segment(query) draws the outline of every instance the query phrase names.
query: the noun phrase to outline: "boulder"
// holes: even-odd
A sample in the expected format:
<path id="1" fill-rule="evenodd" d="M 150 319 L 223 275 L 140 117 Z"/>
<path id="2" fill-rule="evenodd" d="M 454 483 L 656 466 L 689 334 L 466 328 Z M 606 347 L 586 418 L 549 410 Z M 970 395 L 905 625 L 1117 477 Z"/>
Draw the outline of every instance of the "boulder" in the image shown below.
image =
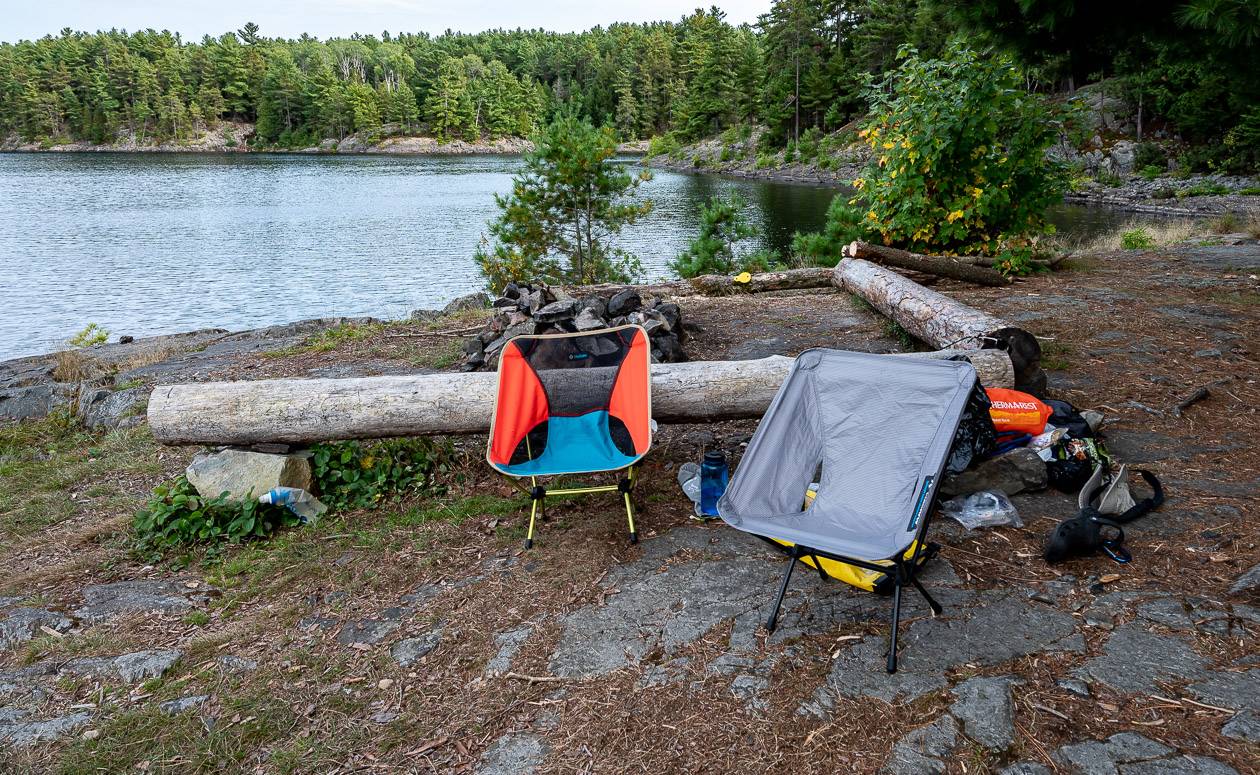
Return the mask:
<path id="1" fill-rule="evenodd" d="M 44 417 L 54 410 L 71 404 L 72 386 L 55 383 L 39 384 L 0 389 L 0 419 L 15 419 L 19 420 Z"/>
<path id="2" fill-rule="evenodd" d="M 461 296 L 453 300 L 444 306 L 441 314 L 448 315 L 470 310 L 485 309 L 491 307 L 491 299 L 485 292 L 477 292 Z"/>
<path id="3" fill-rule="evenodd" d="M 72 622 L 61 614 L 41 609 L 20 607 L 11 611 L 8 617 L 0 621 L 0 649 L 13 648 L 42 634 L 42 628 L 47 627 L 58 632 L 65 632 L 72 626 Z"/>
<path id="4" fill-rule="evenodd" d="M 1014 709 L 1011 687 L 1013 680 L 1009 677 L 978 677 L 967 680 L 956 686 L 953 691 L 958 700 L 951 706 L 951 712 L 962 722 L 965 735 L 991 750 L 1005 751 L 1015 742 Z"/>
<path id="5" fill-rule="evenodd" d="M 128 684 L 136 684 L 149 679 L 161 677 L 178 662 L 182 655 L 178 650 L 150 650 L 121 655 L 116 657 L 84 657 L 71 660 L 62 667 L 62 672 L 105 680 L 116 680 Z"/>
<path id="6" fill-rule="evenodd" d="M 307 490 L 313 489 L 309 455 L 301 453 L 283 455 L 267 454 L 235 449 L 226 449 L 218 452 L 198 454 L 187 468 L 186 474 L 189 481 L 203 497 L 214 497 L 226 492 L 231 500 L 253 500 L 279 485 Z"/>
<path id="7" fill-rule="evenodd" d="M 537 310 L 533 316 L 534 320 L 539 323 L 551 323 L 572 318 L 577 314 L 579 307 L 578 300 L 571 298 L 553 302 Z"/>
<path id="8" fill-rule="evenodd" d="M 640 309 L 642 302 L 639 292 L 631 287 L 619 292 L 610 298 L 607 305 L 607 313 L 610 317 L 623 316 Z"/>
<path id="9" fill-rule="evenodd" d="M 1012 495 L 1025 491 L 1045 489 L 1047 482 L 1046 464 L 1032 449 L 1018 448 L 980 463 L 974 467 L 959 474 L 946 476 L 941 482 L 940 491 L 943 496 L 967 495 L 984 490 L 997 490 Z"/>
<path id="10" fill-rule="evenodd" d="M 1230 588 L 1230 595 L 1244 596 L 1252 594 L 1260 590 L 1260 563 L 1257 563 L 1246 572 L 1239 577 Z"/>
<path id="11" fill-rule="evenodd" d="M 120 390 L 101 389 L 84 391 L 81 395 L 79 405 L 79 414 L 85 426 L 91 429 L 109 429 L 138 424 L 142 419 L 142 411 L 150 393 L 150 388 L 142 386 Z"/>

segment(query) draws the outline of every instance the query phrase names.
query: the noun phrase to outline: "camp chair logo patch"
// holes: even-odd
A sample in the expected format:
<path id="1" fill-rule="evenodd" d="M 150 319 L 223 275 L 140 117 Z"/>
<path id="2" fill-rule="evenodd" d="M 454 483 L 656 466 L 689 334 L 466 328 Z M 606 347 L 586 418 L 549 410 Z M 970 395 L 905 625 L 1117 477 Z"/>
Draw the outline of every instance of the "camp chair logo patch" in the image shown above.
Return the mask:
<path id="1" fill-rule="evenodd" d="M 907 532 L 916 529 L 918 525 L 925 506 L 926 499 L 934 477 L 930 475 L 925 478 L 910 521 L 906 528 Z"/>

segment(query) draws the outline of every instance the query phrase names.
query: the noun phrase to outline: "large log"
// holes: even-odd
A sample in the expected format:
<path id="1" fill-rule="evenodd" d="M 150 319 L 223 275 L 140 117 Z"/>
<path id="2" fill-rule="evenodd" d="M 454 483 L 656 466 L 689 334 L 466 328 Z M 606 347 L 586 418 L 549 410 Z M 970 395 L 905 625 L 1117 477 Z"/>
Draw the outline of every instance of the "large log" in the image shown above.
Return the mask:
<path id="1" fill-rule="evenodd" d="M 494 404 L 498 376 L 492 372 L 336 379 L 279 379 L 216 383 L 194 383 L 160 386 L 153 390 L 148 406 L 148 421 L 155 439 L 166 444 L 245 445 L 263 443 L 305 444 L 324 440 L 479 433 L 487 432 Z M 663 422 L 701 422 L 762 416 L 793 363 L 789 357 L 773 356 L 759 360 L 662 364 L 652 366 L 653 418 Z M 997 351 L 914 353 L 910 357 L 945 358 L 961 354 L 972 362 L 985 385 L 1010 387 L 1014 374 L 1008 357 Z"/>
<path id="2" fill-rule="evenodd" d="M 858 241 L 854 241 L 844 248 L 843 252 L 846 257 L 868 260 L 876 263 L 993 287 L 1009 285 L 1009 279 L 990 267 L 978 266 L 972 263 L 945 256 L 932 256 L 913 253 L 895 248 Z"/>
<path id="3" fill-rule="evenodd" d="M 1043 397 L 1047 379 L 1040 366 L 1041 349 L 1035 336 L 999 318 L 989 315 L 914 282 L 897 273 L 861 259 L 847 258 L 838 263 L 833 273 L 836 285 L 858 295 L 921 341 L 938 348 L 983 349 L 1001 349 L 1009 355 L 1014 369 L 1015 388 Z"/>
<path id="4" fill-rule="evenodd" d="M 718 275 L 701 275 L 690 280 L 691 287 L 706 295 L 715 296 L 746 292 L 750 293 L 783 290 L 822 288 L 831 286 L 831 268 L 801 268 L 773 272 L 753 273 L 746 282 L 738 282 L 736 276 Z"/>

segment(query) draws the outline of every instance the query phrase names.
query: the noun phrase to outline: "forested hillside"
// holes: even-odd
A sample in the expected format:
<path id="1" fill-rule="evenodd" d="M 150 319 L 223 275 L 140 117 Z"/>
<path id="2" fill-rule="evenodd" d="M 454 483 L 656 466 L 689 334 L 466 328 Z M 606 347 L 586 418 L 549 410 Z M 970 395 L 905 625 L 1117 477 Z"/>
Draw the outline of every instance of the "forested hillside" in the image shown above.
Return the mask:
<path id="1" fill-rule="evenodd" d="M 961 4 L 937 0 L 775 0 L 754 27 L 730 25 L 716 6 L 670 21 L 641 25 L 619 24 L 568 35 L 525 29 L 476 33 L 358 35 L 330 40 L 268 38 L 254 25 L 192 43 L 165 31 L 83 33 L 69 30 L 39 40 L 0 44 L 0 133 L 36 142 L 63 139 L 111 142 L 121 136 L 179 141 L 223 119 L 256 122 L 255 146 L 297 147 L 395 124 L 404 133 L 428 133 L 443 140 L 526 135 L 545 117 L 564 105 L 631 140 L 671 133 L 679 140 L 693 140 L 748 121 L 766 125 L 765 142 L 781 147 L 811 128 L 833 131 L 866 111 L 867 84 L 893 67 L 903 45 L 933 57 L 955 38 L 976 49 L 1010 52 L 1025 70 L 1026 89 L 1062 93 L 1106 77 L 1137 114 L 1139 131 L 1155 127 L 1178 133 L 1195 147 L 1188 161 L 1195 167 L 1246 170 L 1260 166 L 1260 2 L 1256 0 L 1124 0 L 1108 4 L 1051 0 L 983 0 Z"/>

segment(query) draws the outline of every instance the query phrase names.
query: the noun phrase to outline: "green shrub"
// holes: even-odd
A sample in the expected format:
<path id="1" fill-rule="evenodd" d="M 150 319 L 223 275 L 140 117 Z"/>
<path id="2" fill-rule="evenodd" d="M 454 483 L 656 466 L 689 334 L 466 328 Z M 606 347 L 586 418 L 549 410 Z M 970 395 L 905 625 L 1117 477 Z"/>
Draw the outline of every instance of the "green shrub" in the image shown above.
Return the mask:
<path id="1" fill-rule="evenodd" d="M 872 118 L 860 133 L 874 152 L 863 176 L 853 182 L 858 191 L 850 203 L 862 205 L 863 219 L 884 243 L 919 251 L 995 254 L 1047 231 L 1046 208 L 1059 201 L 1068 179 L 1063 165 L 1047 161 L 1045 151 L 1057 138 L 1062 116 L 1041 96 L 1025 92 L 1023 74 L 1007 56 L 987 56 L 952 43 L 942 59 L 923 59 L 912 49 L 902 48 L 903 63 L 868 91 Z"/>
<path id="2" fill-rule="evenodd" d="M 773 167 L 776 165 L 776 159 L 774 155 L 770 153 L 760 153 L 756 158 L 754 169 L 765 169 Z"/>
<path id="3" fill-rule="evenodd" d="M 817 127 L 811 127 L 801 135 L 797 148 L 801 161 L 807 161 L 818 155 L 820 138 L 821 134 Z"/>
<path id="4" fill-rule="evenodd" d="M 875 237 L 869 220 L 863 218 L 861 212 L 846 200 L 843 195 L 837 195 L 829 205 L 826 224 L 820 233 L 795 233 L 791 245 L 792 253 L 801 263 L 824 266 L 836 264 L 840 260 L 843 247 L 855 240 L 869 240 Z"/>
<path id="5" fill-rule="evenodd" d="M 1159 168 L 1160 172 L 1167 171 L 1167 156 L 1163 148 L 1157 144 L 1150 142 L 1144 142 L 1137 145 L 1134 156 L 1134 168 L 1142 169 L 1153 166 Z"/>
<path id="6" fill-rule="evenodd" d="M 1158 166 L 1150 165 L 1142 167 L 1139 171 L 1139 175 L 1146 180 L 1154 180 L 1164 173 L 1164 169 Z"/>
<path id="7" fill-rule="evenodd" d="M 1121 243 L 1123 248 L 1127 250 L 1147 250 L 1153 248 L 1155 243 L 1153 237 L 1144 228 L 1137 228 L 1123 233 L 1121 237 Z"/>
<path id="8" fill-rule="evenodd" d="M 756 234 L 756 230 L 744 219 L 742 212 L 746 206 L 745 200 L 737 194 L 727 198 L 713 197 L 700 209 L 700 232 L 687 249 L 672 262 L 672 266 L 679 275 L 686 279 L 704 274 L 731 274 L 737 269 L 736 244 Z"/>
<path id="9" fill-rule="evenodd" d="M 1227 187 L 1218 183 L 1205 181 L 1197 184 L 1189 188 L 1181 190 L 1177 192 L 1177 197 L 1182 198 L 1202 196 L 1229 195 L 1232 191 Z"/>
<path id="10" fill-rule="evenodd" d="M 110 332 L 95 323 L 89 323 L 86 327 L 75 334 L 67 340 L 67 345 L 78 348 L 89 347 L 107 342 Z"/>
<path id="11" fill-rule="evenodd" d="M 1154 199 L 1161 200 L 1173 198 L 1176 194 L 1175 190 L 1169 187 L 1161 187 L 1153 192 L 1151 196 Z"/>
<path id="12" fill-rule="evenodd" d="M 1236 232 L 1242 229 L 1243 224 L 1238 214 L 1232 211 L 1227 211 L 1218 216 L 1211 221 L 1209 225 L 1213 232 L 1219 234 L 1227 234 Z"/>
<path id="13" fill-rule="evenodd" d="M 1235 192 L 1237 195 L 1250 196 L 1260 196 L 1260 186 L 1249 186 L 1240 189 Z"/>
<path id="14" fill-rule="evenodd" d="M 448 469 L 449 447 L 427 439 L 397 439 L 366 444 L 351 441 L 317 444 L 312 449 L 312 474 L 321 499 L 330 509 L 371 508 L 389 497 L 432 487 L 436 476 Z"/>
<path id="15" fill-rule="evenodd" d="M 677 137 L 672 133 L 668 133 L 650 139 L 648 147 L 647 157 L 651 157 L 663 155 L 673 155 L 681 149 L 681 145 Z"/>
<path id="16" fill-rule="evenodd" d="M 136 514 L 133 524 L 139 550 L 148 553 L 158 553 L 175 547 L 233 542 L 268 535 L 279 528 L 299 524 L 299 518 L 287 509 L 259 503 L 255 501 L 231 502 L 224 495 L 208 498 L 201 497 L 182 474 L 172 482 L 156 487 L 150 501 Z"/>
<path id="17" fill-rule="evenodd" d="M 789 164 L 795 162 L 797 153 L 797 147 L 795 142 L 789 141 L 784 150 L 784 163 Z"/>
<path id="18" fill-rule="evenodd" d="M 722 162 L 730 162 L 734 157 L 734 150 L 729 146 L 723 146 L 719 159 Z"/>
<path id="19" fill-rule="evenodd" d="M 1104 171 L 1100 171 L 1095 178 L 1097 182 L 1103 185 L 1114 188 L 1123 186 L 1125 181 L 1122 177 L 1114 173 Z"/>

